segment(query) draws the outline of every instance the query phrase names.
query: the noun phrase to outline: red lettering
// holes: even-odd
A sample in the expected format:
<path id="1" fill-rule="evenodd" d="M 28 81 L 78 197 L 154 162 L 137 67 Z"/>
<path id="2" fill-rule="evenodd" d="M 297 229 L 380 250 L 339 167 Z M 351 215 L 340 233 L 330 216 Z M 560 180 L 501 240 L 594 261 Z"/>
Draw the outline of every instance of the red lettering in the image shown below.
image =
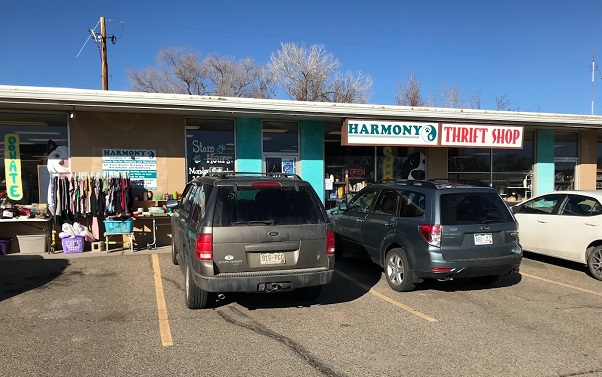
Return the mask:
<path id="1" fill-rule="evenodd" d="M 493 141 L 494 144 L 499 144 L 503 143 L 503 135 L 500 129 L 494 129 L 492 133 Z"/>
<path id="2" fill-rule="evenodd" d="M 518 139 L 520 138 L 520 131 L 515 129 L 513 132 L 514 136 L 514 139 L 513 144 L 516 144 Z"/>

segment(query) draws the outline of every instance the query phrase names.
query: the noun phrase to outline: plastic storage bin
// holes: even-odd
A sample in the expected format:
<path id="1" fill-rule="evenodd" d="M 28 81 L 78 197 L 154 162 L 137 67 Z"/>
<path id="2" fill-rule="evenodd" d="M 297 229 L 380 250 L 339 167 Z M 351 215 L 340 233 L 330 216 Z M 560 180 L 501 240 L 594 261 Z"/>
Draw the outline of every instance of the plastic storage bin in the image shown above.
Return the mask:
<path id="1" fill-rule="evenodd" d="M 133 232 L 133 225 L 134 221 L 131 219 L 123 221 L 117 220 L 104 220 L 105 230 L 108 233 L 129 233 Z"/>
<path id="2" fill-rule="evenodd" d="M 11 239 L 9 238 L 0 238 L 0 255 L 5 255 L 10 253 L 11 245 Z"/>
<path id="3" fill-rule="evenodd" d="M 43 253 L 47 251 L 47 235 L 16 235 L 19 247 L 21 253 Z"/>
<path id="4" fill-rule="evenodd" d="M 74 237 L 70 237 L 62 238 L 62 245 L 63 251 L 65 254 L 74 253 L 78 253 L 83 252 L 84 246 L 84 238 L 81 236 L 78 236 Z"/>

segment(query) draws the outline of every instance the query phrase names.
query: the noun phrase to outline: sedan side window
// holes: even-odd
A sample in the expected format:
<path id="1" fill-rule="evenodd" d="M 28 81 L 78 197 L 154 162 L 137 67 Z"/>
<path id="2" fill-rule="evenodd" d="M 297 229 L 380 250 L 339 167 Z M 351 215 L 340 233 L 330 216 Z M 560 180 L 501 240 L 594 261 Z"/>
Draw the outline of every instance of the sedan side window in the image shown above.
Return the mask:
<path id="1" fill-rule="evenodd" d="M 403 194 L 402 200 L 402 204 L 401 217 L 409 217 L 416 218 L 424 216 L 425 208 L 425 195 L 421 193 L 408 191 L 406 189 Z"/>
<path id="2" fill-rule="evenodd" d="M 569 195 L 568 199 L 565 202 L 559 212 L 560 215 L 577 216 L 591 216 L 596 208 L 598 212 L 601 206 L 595 199 L 580 195 Z"/>
<path id="3" fill-rule="evenodd" d="M 206 204 L 205 195 L 205 186 L 201 184 L 196 191 L 196 194 L 194 200 L 192 211 L 190 218 L 191 224 L 192 222 L 192 227 L 196 229 L 196 228 L 203 218 L 205 213 Z"/>
<path id="4" fill-rule="evenodd" d="M 195 185 L 191 185 L 191 187 L 187 194 L 182 200 L 182 207 L 184 211 L 186 214 L 190 214 L 190 213 L 194 199 L 195 193 L 196 195 L 197 186 Z"/>
<path id="5" fill-rule="evenodd" d="M 357 196 L 349 202 L 348 209 L 349 211 L 362 212 L 368 212 L 376 195 L 378 191 L 374 190 L 368 190 L 363 193 Z"/>
<path id="6" fill-rule="evenodd" d="M 565 194 L 550 194 L 539 198 L 528 201 L 520 205 L 516 213 L 533 214 L 552 214 L 557 206 L 563 201 L 566 196 Z"/>
<path id="7" fill-rule="evenodd" d="M 386 215 L 397 216 L 398 212 L 398 207 L 400 195 L 396 191 L 392 190 L 384 190 L 378 199 L 374 209 L 375 214 L 382 214 Z"/>

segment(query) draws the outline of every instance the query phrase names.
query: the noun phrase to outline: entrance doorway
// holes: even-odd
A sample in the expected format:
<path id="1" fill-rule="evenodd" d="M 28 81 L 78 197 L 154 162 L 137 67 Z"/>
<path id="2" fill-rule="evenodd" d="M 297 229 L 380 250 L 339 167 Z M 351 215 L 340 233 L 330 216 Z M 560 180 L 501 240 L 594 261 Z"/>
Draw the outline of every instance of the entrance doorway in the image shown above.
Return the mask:
<path id="1" fill-rule="evenodd" d="M 264 155 L 264 164 L 263 168 L 265 173 L 276 173 L 297 174 L 297 169 L 296 165 L 297 161 L 297 157 L 289 155 Z"/>
<path id="2" fill-rule="evenodd" d="M 577 178 L 577 168 L 578 158 L 572 157 L 557 157 L 554 161 L 555 165 L 554 186 L 554 191 L 560 191 L 573 190 L 578 188 Z"/>

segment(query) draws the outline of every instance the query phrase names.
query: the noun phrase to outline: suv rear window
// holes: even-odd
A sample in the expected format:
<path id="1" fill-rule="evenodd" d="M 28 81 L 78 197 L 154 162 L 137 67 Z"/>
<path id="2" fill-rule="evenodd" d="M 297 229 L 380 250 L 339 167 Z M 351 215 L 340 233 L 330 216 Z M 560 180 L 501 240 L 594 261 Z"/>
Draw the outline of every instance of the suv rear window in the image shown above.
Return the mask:
<path id="1" fill-rule="evenodd" d="M 442 194 L 440 198 L 441 212 L 441 225 L 449 225 L 478 224 L 496 222 L 512 222 L 514 221 L 506 205 L 501 199 L 497 193 L 484 193 L 458 193 Z"/>
<path id="2" fill-rule="evenodd" d="M 324 223 L 323 212 L 317 197 L 313 193 L 311 187 L 301 186 L 297 192 L 294 187 L 288 187 L 260 189 L 249 187 L 238 186 L 235 192 L 233 187 L 223 186 L 219 188 L 215 210 L 213 226 L 231 226 L 255 224 L 295 225 Z"/>

